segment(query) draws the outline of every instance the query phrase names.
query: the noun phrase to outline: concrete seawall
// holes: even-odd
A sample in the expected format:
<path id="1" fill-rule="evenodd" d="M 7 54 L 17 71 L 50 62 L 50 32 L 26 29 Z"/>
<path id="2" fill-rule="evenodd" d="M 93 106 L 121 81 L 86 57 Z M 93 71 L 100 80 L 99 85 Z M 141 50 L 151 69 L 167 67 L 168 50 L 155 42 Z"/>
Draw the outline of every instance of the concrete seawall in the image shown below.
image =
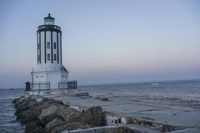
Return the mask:
<path id="1" fill-rule="evenodd" d="M 104 115 L 100 117 L 105 120 L 103 123 L 98 125 L 88 126 L 80 125 L 75 128 L 62 130 L 62 132 L 83 133 L 108 133 L 112 132 L 117 133 L 143 133 L 143 132 L 147 133 L 170 132 L 177 133 L 186 132 L 199 133 L 200 131 L 199 122 L 200 124 L 200 109 L 198 105 L 193 106 L 189 107 L 185 104 L 176 106 L 170 105 L 173 103 L 163 104 L 162 103 L 163 98 L 159 101 L 152 100 L 146 101 L 146 98 L 142 98 L 140 102 L 138 97 L 125 97 L 121 96 L 105 97 L 94 97 L 90 96 L 86 93 L 77 92 L 75 93 L 61 93 L 63 94 L 55 93 L 52 94 L 48 93 L 44 93 L 42 96 L 47 98 L 57 100 L 70 107 L 72 110 L 80 112 L 87 112 L 87 110 L 90 110 L 95 107 L 100 107 Z M 90 118 L 94 119 L 91 115 Z M 170 98 L 168 102 L 171 100 Z M 80 128 L 82 129 L 75 129 Z M 175 103 L 175 101 L 172 102 Z"/>
<path id="2" fill-rule="evenodd" d="M 106 115 L 105 114 L 106 124 L 114 126 L 118 125 L 122 125 L 129 128 L 137 126 L 137 129 L 140 129 L 142 133 L 147 128 L 150 130 L 148 132 L 185 132 L 185 131 L 189 132 L 200 133 L 200 127 L 199 125 L 200 121 L 200 105 L 196 104 L 196 102 L 190 101 L 181 101 L 181 99 L 172 99 L 162 98 L 148 99 L 144 97 L 136 97 L 138 96 L 132 97 L 123 96 L 103 97 L 92 97 L 88 95 L 72 95 L 64 94 L 62 95 L 46 95 L 46 97 L 52 98 L 58 100 L 60 100 L 67 104 L 83 110 L 95 106 L 101 106 Z"/>

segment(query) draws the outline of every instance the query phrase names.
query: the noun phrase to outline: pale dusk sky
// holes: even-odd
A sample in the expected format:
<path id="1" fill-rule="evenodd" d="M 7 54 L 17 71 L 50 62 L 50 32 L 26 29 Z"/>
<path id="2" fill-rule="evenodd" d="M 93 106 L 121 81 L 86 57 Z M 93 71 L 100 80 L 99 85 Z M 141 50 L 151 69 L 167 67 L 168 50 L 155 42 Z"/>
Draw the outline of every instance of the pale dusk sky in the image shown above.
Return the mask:
<path id="1" fill-rule="evenodd" d="M 69 71 L 69 78 L 72 80 L 78 80 L 79 85 L 110 83 L 143 82 L 173 80 L 200 79 L 200 0 L 168 0 L 164 1 L 158 0 L 58 0 L 0 0 L 0 69 L 0 88 L 20 87 L 24 87 L 24 82 L 31 80 L 31 69 L 36 66 L 36 50 L 37 46 L 36 39 L 36 34 L 37 26 L 43 24 L 43 18 L 50 13 L 55 19 L 55 23 L 62 28 L 63 36 L 63 64 Z"/>

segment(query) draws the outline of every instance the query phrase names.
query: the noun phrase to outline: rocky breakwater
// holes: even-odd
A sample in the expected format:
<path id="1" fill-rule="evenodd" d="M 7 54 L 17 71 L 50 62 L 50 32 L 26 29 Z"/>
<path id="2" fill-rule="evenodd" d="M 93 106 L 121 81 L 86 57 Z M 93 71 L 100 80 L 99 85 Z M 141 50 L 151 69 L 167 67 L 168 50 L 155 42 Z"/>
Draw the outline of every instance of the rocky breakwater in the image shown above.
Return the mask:
<path id="1" fill-rule="evenodd" d="M 102 111 L 102 108 L 98 106 L 89 108 L 85 110 L 81 111 L 64 104 L 60 101 L 46 98 L 38 97 L 34 97 L 28 96 L 30 97 L 21 97 L 14 100 L 13 99 L 13 103 L 16 109 L 16 113 L 14 114 L 18 117 L 16 118 L 21 124 L 25 125 L 25 133 L 58 133 L 63 131 L 66 130 L 68 131 L 76 129 L 81 129 L 95 127 L 101 126 L 105 125 L 104 114 Z"/>

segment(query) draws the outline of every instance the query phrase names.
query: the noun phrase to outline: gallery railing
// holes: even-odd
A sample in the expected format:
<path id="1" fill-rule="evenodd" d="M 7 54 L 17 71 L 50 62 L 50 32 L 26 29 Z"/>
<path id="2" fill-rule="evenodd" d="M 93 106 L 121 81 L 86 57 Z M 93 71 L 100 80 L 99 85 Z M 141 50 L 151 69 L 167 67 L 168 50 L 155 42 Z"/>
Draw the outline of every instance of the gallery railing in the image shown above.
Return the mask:
<path id="1" fill-rule="evenodd" d="M 43 90 L 49 90 L 50 88 L 50 83 L 32 83 L 34 84 L 30 84 L 30 89 L 33 90 L 40 90 L 38 91 Z"/>
<path id="2" fill-rule="evenodd" d="M 49 82 L 45 83 L 34 83 L 26 82 L 26 91 L 35 91 L 46 90 L 50 90 L 50 87 L 53 91 L 53 89 L 57 89 L 55 87 L 51 88 L 53 87 L 49 85 L 51 84 Z M 70 81 L 66 82 L 59 82 L 58 85 L 58 89 L 77 89 L 77 81 Z"/>
<path id="3" fill-rule="evenodd" d="M 68 83 L 68 89 L 77 89 L 77 81 L 75 80 L 73 81 L 68 81 L 67 85 Z"/>
<path id="4" fill-rule="evenodd" d="M 67 89 L 68 88 L 68 84 L 65 82 L 59 82 L 58 85 L 58 89 Z"/>

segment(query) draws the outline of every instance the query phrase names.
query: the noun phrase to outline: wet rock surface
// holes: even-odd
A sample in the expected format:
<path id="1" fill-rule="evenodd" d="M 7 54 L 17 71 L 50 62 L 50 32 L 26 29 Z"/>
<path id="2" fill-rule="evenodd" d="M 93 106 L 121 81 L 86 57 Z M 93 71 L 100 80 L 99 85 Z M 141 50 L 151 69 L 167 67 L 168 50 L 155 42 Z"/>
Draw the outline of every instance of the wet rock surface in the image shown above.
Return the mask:
<path id="1" fill-rule="evenodd" d="M 77 109 L 72 108 L 68 105 L 63 104 L 63 102 L 56 100 L 46 98 L 28 97 L 21 97 L 14 100 L 13 99 L 13 103 L 16 109 L 16 113 L 17 118 L 16 118 L 21 124 L 25 125 L 25 133 L 45 133 L 56 132 L 54 133 L 65 131 L 63 130 L 68 130 L 80 129 L 89 128 L 97 126 L 101 126 L 105 125 L 104 114 L 101 107 L 98 106 L 89 108 L 83 111 L 75 110 Z"/>

